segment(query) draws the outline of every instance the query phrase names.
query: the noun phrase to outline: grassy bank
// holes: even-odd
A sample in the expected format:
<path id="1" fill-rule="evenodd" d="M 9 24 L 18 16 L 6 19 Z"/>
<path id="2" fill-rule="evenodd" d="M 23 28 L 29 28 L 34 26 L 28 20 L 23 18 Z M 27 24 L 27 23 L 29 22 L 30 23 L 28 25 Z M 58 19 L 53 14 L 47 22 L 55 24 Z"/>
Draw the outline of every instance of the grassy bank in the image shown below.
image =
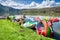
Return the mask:
<path id="1" fill-rule="evenodd" d="M 8 20 L 0 20 L 0 40 L 41 40 L 39 39 L 46 40 L 53 40 L 55 39 L 44 37 L 42 37 L 36 34 L 36 32 L 28 28 L 24 28 L 16 23 L 15 22 L 11 22 Z"/>

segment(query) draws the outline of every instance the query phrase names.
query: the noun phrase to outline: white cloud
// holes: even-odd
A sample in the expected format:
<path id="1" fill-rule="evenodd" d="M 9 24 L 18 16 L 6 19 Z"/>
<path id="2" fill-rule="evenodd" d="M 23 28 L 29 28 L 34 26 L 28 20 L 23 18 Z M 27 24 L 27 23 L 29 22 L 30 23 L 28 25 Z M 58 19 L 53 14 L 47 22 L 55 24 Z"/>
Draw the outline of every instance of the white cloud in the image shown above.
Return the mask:
<path id="1" fill-rule="evenodd" d="M 57 5 L 55 6 L 60 6 L 60 2 L 59 2 L 55 4 Z"/>
<path id="2" fill-rule="evenodd" d="M 47 0 L 49 1 L 44 1 L 37 7 L 43 7 L 41 8 L 48 7 L 52 7 L 53 4 L 55 4 L 55 1 L 51 1 Z"/>
<path id="3" fill-rule="evenodd" d="M 43 8 L 55 6 L 55 5 L 58 6 L 60 5 L 60 3 L 57 2 L 57 3 L 53 0 L 49 1 L 51 0 L 48 0 L 44 1 L 46 0 L 42 1 L 42 3 L 41 4 L 34 2 L 31 3 L 26 5 L 27 4 L 24 4 L 18 3 L 12 0 L 5 0 L 7 1 L 0 0 L 0 4 L 3 4 L 1 5 L 12 7 L 16 9 L 26 9 L 39 8 Z"/>

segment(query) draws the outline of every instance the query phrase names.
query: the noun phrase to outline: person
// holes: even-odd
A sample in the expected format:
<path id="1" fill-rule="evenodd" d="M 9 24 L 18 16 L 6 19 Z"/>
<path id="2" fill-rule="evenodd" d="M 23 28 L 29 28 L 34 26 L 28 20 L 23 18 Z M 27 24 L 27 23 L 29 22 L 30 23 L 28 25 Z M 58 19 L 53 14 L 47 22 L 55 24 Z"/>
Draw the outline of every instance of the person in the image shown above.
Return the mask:
<path id="1" fill-rule="evenodd" d="M 53 22 L 50 18 L 47 22 L 49 27 L 51 30 L 51 37 L 55 36 L 54 35 L 54 31 L 52 26 L 53 24 Z"/>
<path id="2" fill-rule="evenodd" d="M 26 18 L 24 14 L 20 19 L 19 23 L 20 25 L 25 23 L 25 18 Z"/>
<path id="3" fill-rule="evenodd" d="M 42 25 L 42 20 L 40 20 L 36 25 L 35 27 L 36 29 L 37 34 L 40 35 L 42 31 L 43 28 L 44 30 L 44 27 Z"/>
<path id="4" fill-rule="evenodd" d="M 12 18 L 12 22 L 15 22 L 16 21 L 15 16 Z"/>
<path id="5" fill-rule="evenodd" d="M 25 19 L 26 18 L 25 14 L 20 18 Z"/>
<path id="6" fill-rule="evenodd" d="M 7 19 L 10 20 L 9 16 L 7 16 Z"/>
<path id="7" fill-rule="evenodd" d="M 42 27 L 42 21 L 38 21 L 37 25 L 36 23 L 36 28 L 41 27 Z"/>

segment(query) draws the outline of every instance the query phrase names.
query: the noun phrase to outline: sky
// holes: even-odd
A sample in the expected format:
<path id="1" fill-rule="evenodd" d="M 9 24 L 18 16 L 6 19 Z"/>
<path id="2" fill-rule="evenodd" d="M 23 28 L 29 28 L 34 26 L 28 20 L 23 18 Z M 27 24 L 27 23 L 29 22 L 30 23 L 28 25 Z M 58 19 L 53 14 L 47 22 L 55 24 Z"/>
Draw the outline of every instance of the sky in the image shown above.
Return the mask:
<path id="1" fill-rule="evenodd" d="M 19 3 L 29 4 L 34 1 L 34 2 L 39 3 L 40 3 L 44 0 L 13 0 Z M 55 0 L 55 2 L 60 2 L 60 0 Z"/>
<path id="2" fill-rule="evenodd" d="M 29 9 L 36 8 L 34 9 L 38 8 L 36 9 L 43 8 L 52 7 L 56 6 L 60 6 L 60 0 L 0 0 L 0 4 L 2 4 L 4 6 L 13 7 L 11 8 L 20 9 Z"/>
<path id="3" fill-rule="evenodd" d="M 19 3 L 29 4 L 34 1 L 34 2 L 39 3 L 40 3 L 44 0 L 13 0 Z"/>

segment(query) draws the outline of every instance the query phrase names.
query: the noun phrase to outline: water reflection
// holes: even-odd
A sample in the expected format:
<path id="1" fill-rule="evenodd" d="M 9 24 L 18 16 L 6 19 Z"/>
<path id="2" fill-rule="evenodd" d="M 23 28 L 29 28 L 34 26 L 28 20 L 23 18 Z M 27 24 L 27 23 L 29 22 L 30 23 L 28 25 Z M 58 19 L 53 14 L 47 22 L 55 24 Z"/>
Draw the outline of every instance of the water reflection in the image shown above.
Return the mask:
<path id="1" fill-rule="evenodd" d="M 58 40 L 60 40 L 60 20 L 59 22 L 53 23 L 53 28 L 55 33 L 54 38 Z"/>

